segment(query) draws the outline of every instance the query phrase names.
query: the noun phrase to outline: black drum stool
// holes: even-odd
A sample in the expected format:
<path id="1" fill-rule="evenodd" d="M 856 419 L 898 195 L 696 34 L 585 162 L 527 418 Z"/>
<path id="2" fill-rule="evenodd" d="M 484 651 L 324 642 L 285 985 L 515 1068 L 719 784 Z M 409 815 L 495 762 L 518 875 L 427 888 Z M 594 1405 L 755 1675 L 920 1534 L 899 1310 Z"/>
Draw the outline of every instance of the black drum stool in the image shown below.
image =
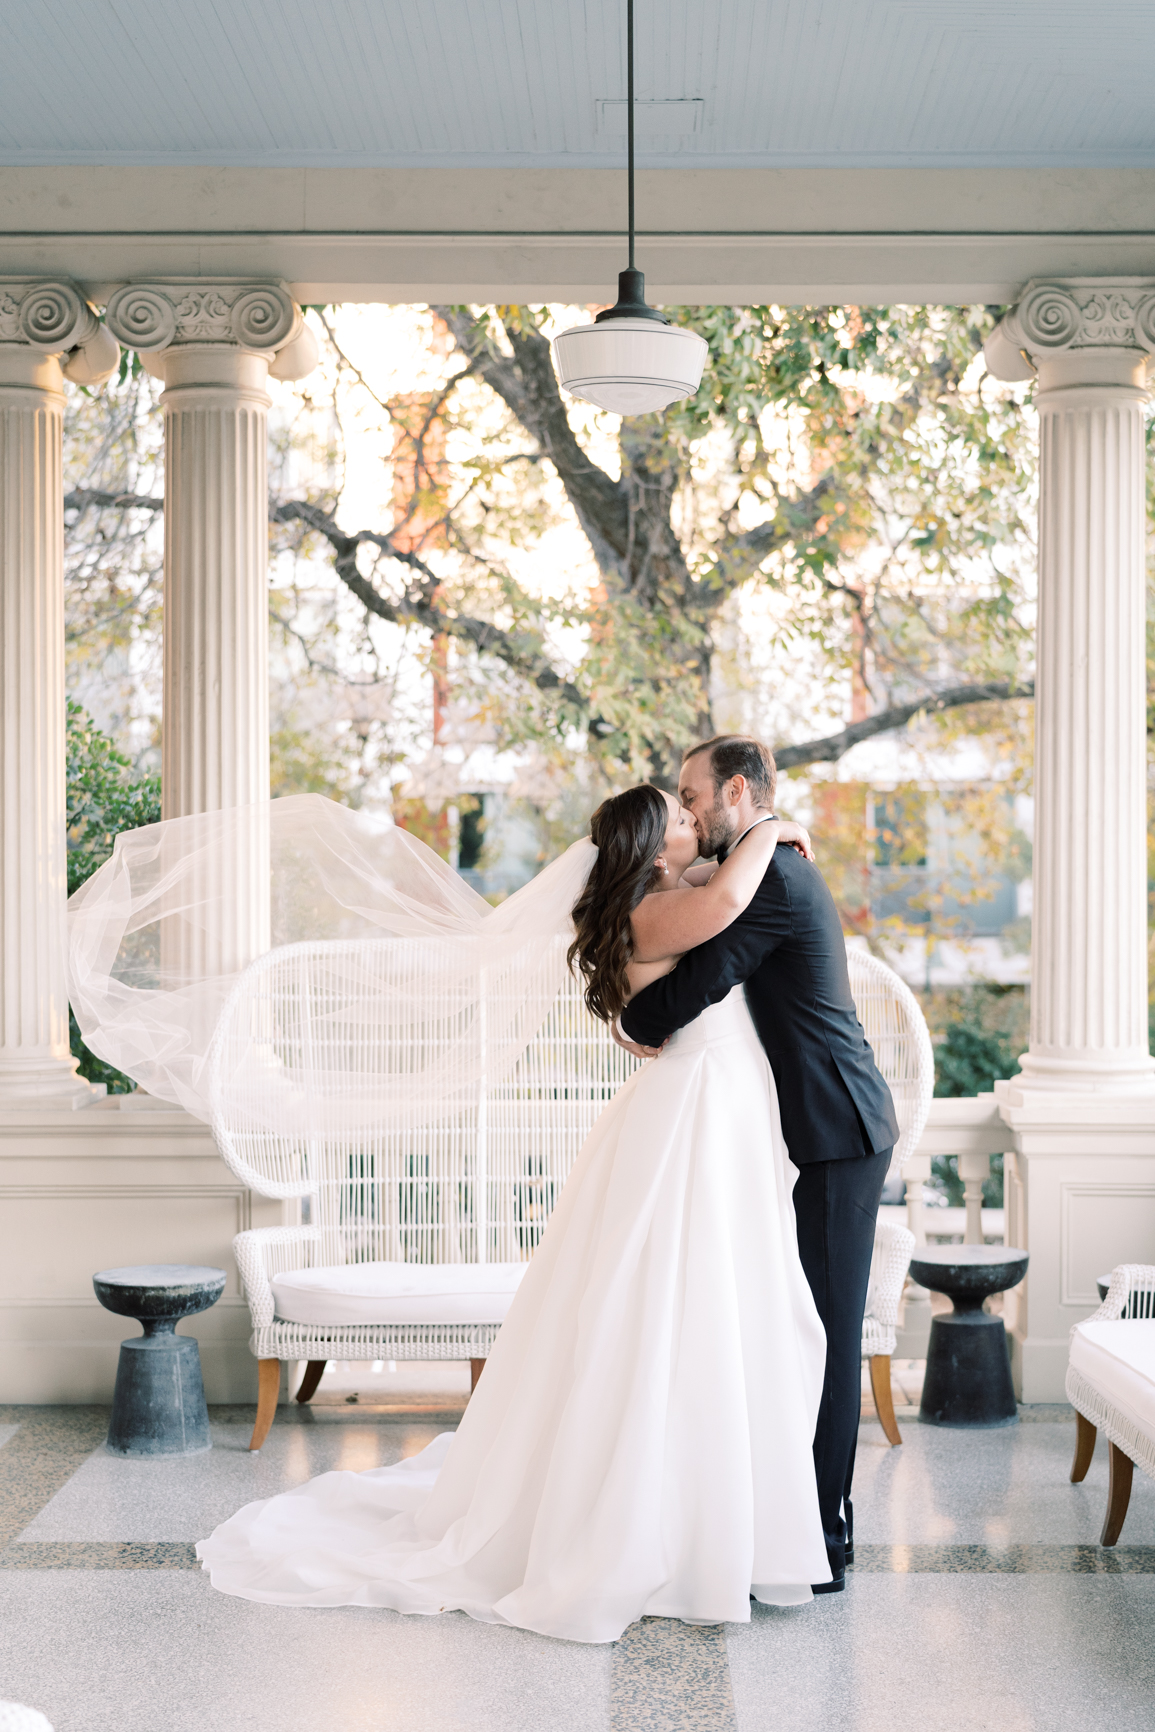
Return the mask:
<path id="1" fill-rule="evenodd" d="M 105 1270 L 93 1275 L 93 1285 L 100 1303 L 116 1314 L 137 1319 L 145 1329 L 142 1337 L 122 1341 L 106 1448 L 116 1455 L 134 1457 L 189 1455 L 212 1448 L 197 1339 L 175 1334 L 176 1321 L 210 1308 L 222 1294 L 226 1271 L 210 1267 L 152 1265 Z"/>
<path id="2" fill-rule="evenodd" d="M 918 1248 L 910 1260 L 910 1278 L 922 1286 L 952 1299 L 954 1313 L 933 1317 L 919 1417 L 921 1422 L 952 1427 L 991 1428 L 1019 1422 L 1003 1319 L 983 1311 L 984 1299 L 1018 1284 L 1027 1270 L 1028 1252 L 996 1245 L 945 1245 Z"/>

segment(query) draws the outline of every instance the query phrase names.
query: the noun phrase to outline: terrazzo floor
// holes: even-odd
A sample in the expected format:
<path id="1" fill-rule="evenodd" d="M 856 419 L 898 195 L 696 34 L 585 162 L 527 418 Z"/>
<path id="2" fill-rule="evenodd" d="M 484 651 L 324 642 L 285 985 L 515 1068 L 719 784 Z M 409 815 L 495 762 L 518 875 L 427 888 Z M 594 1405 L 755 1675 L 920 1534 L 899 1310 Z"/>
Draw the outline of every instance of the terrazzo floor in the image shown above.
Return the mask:
<path id="1" fill-rule="evenodd" d="M 911 1406 L 898 1407 L 904 1444 L 892 1450 L 871 1418 L 862 1422 L 855 1493 L 857 1561 L 846 1592 L 791 1611 L 752 1606 L 750 1624 L 703 1628 L 645 1619 L 611 1647 L 572 1645 L 451 1615 L 428 1620 L 361 1608 L 322 1610 L 267 1608 L 215 1594 L 193 1558 L 193 1542 L 240 1505 L 333 1467 L 363 1468 L 416 1453 L 446 1422 L 433 1414 L 393 1414 L 354 1403 L 282 1410 L 261 1455 L 247 1454 L 252 1409 L 215 1408 L 212 1453 L 170 1462 L 126 1462 L 104 1453 L 105 1409 L 0 1407 L 0 1697 L 37 1706 L 58 1732 L 589 1732 L 890 1732 L 914 1710 L 922 1732 L 1075 1732 L 1110 1723 L 1113 1732 L 1152 1732 L 1155 1722 L 1155 1485 L 1138 1473 L 1121 1545 L 1107 1553 L 1096 1544 L 1106 1502 L 1106 1450 L 1101 1444 L 1086 1482 L 1069 1485 L 1074 1419 L 1066 1407 L 1023 1409 L 1018 1427 L 978 1433 L 921 1427 Z"/>

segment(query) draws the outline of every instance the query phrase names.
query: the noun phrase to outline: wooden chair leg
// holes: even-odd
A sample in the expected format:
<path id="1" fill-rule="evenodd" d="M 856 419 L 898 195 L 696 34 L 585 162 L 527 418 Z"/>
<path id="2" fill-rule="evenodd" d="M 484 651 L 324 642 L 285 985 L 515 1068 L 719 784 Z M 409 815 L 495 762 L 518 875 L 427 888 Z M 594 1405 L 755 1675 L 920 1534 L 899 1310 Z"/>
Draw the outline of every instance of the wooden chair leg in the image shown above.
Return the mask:
<path id="1" fill-rule="evenodd" d="M 873 1355 L 870 1360 L 870 1375 L 872 1392 L 879 1420 L 890 1445 L 901 1445 L 902 1439 L 896 1420 L 893 1403 L 891 1381 L 891 1361 L 889 1355 Z"/>
<path id="2" fill-rule="evenodd" d="M 259 1382 L 257 1416 L 249 1447 L 249 1452 L 258 1452 L 266 1439 L 275 1417 L 280 1389 L 281 1362 L 277 1359 L 265 1359 L 258 1362 Z"/>
<path id="3" fill-rule="evenodd" d="M 307 1361 L 306 1369 L 299 1388 L 296 1394 L 295 1399 L 298 1404 L 306 1404 L 316 1392 L 328 1361 Z"/>
<path id="4" fill-rule="evenodd" d="M 1076 1443 L 1075 1454 L 1070 1474 L 1070 1481 L 1075 1484 L 1084 1480 L 1091 1463 L 1097 1439 L 1097 1428 L 1080 1412 L 1076 1411 Z"/>
<path id="5" fill-rule="evenodd" d="M 476 1388 L 486 1363 L 485 1358 L 471 1358 L 470 1362 L 471 1372 L 471 1394 Z"/>
<path id="6" fill-rule="evenodd" d="M 1118 1446 L 1109 1442 L 1109 1491 L 1108 1506 L 1100 1543 L 1105 1547 L 1114 1545 L 1117 1541 L 1125 1520 L 1132 1486 L 1133 1462 Z"/>

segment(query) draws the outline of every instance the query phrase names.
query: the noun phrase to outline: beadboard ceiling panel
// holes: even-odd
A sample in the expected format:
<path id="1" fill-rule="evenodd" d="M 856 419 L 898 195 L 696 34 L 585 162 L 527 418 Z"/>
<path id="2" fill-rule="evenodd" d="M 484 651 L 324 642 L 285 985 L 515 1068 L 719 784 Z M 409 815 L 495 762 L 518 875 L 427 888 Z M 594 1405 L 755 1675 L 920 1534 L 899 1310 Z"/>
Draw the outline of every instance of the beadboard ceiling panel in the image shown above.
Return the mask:
<path id="1" fill-rule="evenodd" d="M 621 164 L 625 144 L 616 103 L 625 95 L 624 0 L 189 0 L 0 0 L 0 163 L 378 167 L 607 167 Z M 1147 0 L 706 0 L 637 0 L 638 97 L 643 103 L 641 161 L 651 167 L 1155 167 L 1155 7 Z"/>

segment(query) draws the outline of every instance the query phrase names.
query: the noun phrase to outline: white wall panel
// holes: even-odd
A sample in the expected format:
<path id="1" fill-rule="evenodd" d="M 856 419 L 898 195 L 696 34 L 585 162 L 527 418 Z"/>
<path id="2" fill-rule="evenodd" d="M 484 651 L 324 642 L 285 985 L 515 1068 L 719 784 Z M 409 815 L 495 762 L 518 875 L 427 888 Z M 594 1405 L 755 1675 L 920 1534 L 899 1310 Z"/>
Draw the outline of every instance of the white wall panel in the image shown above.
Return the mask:
<path id="1" fill-rule="evenodd" d="M 251 1225 L 279 1225 L 285 1206 L 252 1195 L 221 1162 L 208 1127 L 175 1109 L 145 1107 L 130 1097 L 118 1097 L 76 1113 L 41 1110 L 0 1114 L 0 1400 L 11 1403 L 110 1402 L 121 1340 L 138 1333 L 137 1324 L 107 1312 L 95 1298 L 90 1278 L 98 1269 L 151 1262 L 202 1264 L 226 1269 L 225 1294 L 212 1309 L 178 1325 L 199 1340 L 206 1392 L 210 1402 L 255 1402 L 257 1369 L 248 1345 L 251 1327 L 230 1247 L 235 1233 Z"/>

